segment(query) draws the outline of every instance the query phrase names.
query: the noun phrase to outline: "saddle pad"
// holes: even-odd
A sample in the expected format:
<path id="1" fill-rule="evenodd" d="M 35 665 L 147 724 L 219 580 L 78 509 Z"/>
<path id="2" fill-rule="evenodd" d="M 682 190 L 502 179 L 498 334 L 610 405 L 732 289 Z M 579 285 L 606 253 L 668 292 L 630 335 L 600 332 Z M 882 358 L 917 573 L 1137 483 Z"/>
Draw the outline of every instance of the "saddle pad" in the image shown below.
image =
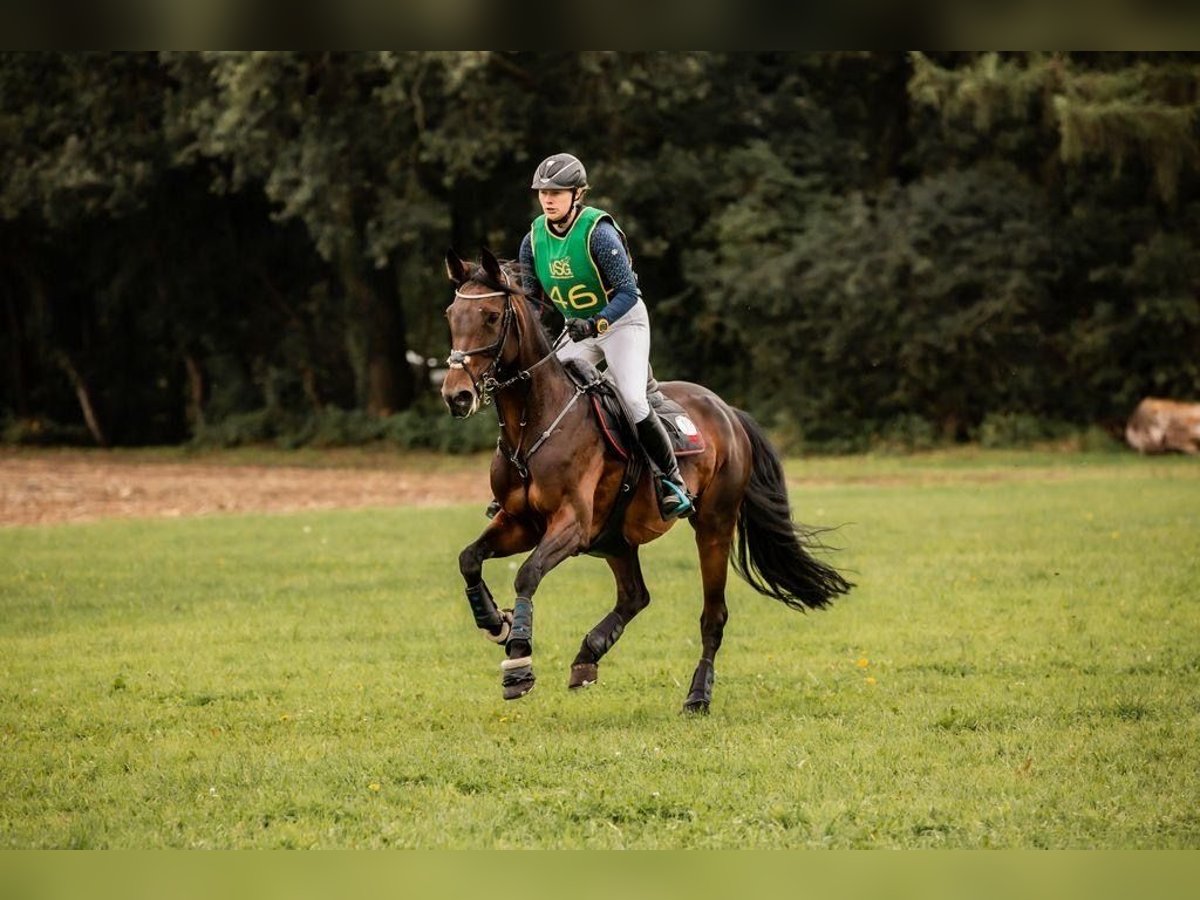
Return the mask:
<path id="1" fill-rule="evenodd" d="M 666 428 L 668 434 L 671 438 L 676 458 L 701 453 L 706 449 L 706 441 L 698 427 L 680 404 L 660 394 L 663 400 L 659 403 L 652 402 L 652 407 Z"/>

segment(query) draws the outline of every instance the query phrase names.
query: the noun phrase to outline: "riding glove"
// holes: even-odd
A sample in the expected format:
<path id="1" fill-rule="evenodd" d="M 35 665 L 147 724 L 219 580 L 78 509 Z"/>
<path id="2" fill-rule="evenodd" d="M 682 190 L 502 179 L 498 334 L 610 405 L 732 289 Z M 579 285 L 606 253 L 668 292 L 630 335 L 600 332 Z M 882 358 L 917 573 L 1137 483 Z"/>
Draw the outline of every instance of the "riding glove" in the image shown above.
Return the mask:
<path id="1" fill-rule="evenodd" d="M 568 333 L 573 342 L 578 342 L 597 335 L 596 320 L 593 318 L 572 318 L 567 320 L 566 327 Z"/>

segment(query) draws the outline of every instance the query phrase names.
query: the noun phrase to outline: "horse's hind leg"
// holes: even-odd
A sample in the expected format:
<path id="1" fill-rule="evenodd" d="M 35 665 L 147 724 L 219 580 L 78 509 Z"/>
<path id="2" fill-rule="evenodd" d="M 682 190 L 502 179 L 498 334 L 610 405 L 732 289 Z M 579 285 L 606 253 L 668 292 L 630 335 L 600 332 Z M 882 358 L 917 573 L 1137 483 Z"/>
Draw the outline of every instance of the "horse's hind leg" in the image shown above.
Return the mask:
<path id="1" fill-rule="evenodd" d="M 598 663 L 619 638 L 630 621 L 650 603 L 650 597 L 641 572 L 637 548 L 633 547 L 625 556 L 607 559 L 617 584 L 617 601 L 615 607 L 595 626 L 585 636 L 571 668 L 568 688 L 575 689 L 595 683 L 598 679 Z"/>
<path id="2" fill-rule="evenodd" d="M 703 611 L 700 620 L 702 654 L 694 673 L 689 691 L 682 710 L 688 713 L 707 713 L 711 702 L 714 679 L 714 661 L 722 641 L 724 627 L 728 617 L 725 594 L 728 571 L 728 562 L 733 534 L 733 522 L 700 522 L 696 526 L 696 543 L 699 551 L 704 595 Z"/>

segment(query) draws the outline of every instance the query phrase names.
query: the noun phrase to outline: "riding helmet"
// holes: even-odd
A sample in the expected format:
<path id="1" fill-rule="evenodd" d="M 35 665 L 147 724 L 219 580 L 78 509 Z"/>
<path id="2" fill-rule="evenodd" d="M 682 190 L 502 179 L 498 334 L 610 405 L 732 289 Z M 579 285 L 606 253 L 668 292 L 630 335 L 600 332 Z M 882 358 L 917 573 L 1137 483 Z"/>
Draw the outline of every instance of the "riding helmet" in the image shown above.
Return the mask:
<path id="1" fill-rule="evenodd" d="M 531 190 L 570 190 L 588 188 L 587 177 L 585 168 L 579 159 L 569 153 L 558 153 L 548 157 L 539 164 L 532 179 Z"/>

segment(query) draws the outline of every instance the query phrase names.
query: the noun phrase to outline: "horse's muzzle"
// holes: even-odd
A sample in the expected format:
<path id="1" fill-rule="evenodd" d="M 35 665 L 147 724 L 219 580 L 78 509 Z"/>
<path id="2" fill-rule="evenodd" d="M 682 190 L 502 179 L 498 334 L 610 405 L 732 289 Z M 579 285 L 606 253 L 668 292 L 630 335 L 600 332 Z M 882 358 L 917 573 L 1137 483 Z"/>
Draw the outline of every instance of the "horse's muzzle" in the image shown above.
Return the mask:
<path id="1" fill-rule="evenodd" d="M 460 418 L 466 418 L 477 410 L 477 396 L 472 390 L 466 389 L 456 391 L 443 391 L 443 399 L 453 417 Z"/>

